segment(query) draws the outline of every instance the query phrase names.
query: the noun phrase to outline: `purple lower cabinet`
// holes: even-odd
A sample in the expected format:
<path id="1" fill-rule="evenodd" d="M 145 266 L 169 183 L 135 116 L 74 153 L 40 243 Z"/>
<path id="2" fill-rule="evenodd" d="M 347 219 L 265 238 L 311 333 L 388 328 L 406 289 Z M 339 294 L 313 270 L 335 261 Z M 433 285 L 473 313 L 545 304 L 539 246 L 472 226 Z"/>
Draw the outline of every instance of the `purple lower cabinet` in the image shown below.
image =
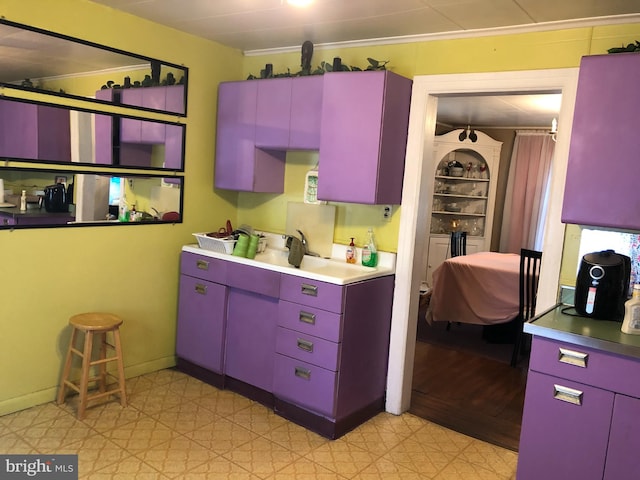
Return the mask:
<path id="1" fill-rule="evenodd" d="M 569 478 L 584 480 L 601 480 L 603 477 L 611 417 L 615 393 L 533 371 L 529 371 L 528 375 L 518 459 L 517 480 L 557 480 Z M 616 478 L 635 478 L 624 475 Z"/>
<path id="2" fill-rule="evenodd" d="M 638 446 L 640 442 L 640 399 L 620 395 L 616 395 L 614 405 L 604 477 L 606 480 L 627 479 L 635 479 L 640 478 L 640 463 L 638 459 Z"/>
<path id="3" fill-rule="evenodd" d="M 278 412 L 313 430 L 314 416 L 326 417 L 330 423 L 328 430 L 316 429 L 324 435 L 334 439 L 381 410 L 385 393 L 394 275 L 342 286 L 311 281 L 298 277 L 282 275 L 274 374 L 274 397 L 298 408 L 294 413 L 287 405 Z M 309 413 L 305 418 L 304 409 Z"/>
<path id="4" fill-rule="evenodd" d="M 272 385 L 274 358 L 278 299 L 230 287 L 228 300 L 226 342 L 225 374 L 231 377 L 268 392 L 272 392 Z"/>
<path id="5" fill-rule="evenodd" d="M 222 373 L 223 369 L 226 305 L 228 288 L 223 285 L 182 274 L 180 278 L 180 286 L 178 316 L 176 351 L 177 356 L 211 371 Z"/>

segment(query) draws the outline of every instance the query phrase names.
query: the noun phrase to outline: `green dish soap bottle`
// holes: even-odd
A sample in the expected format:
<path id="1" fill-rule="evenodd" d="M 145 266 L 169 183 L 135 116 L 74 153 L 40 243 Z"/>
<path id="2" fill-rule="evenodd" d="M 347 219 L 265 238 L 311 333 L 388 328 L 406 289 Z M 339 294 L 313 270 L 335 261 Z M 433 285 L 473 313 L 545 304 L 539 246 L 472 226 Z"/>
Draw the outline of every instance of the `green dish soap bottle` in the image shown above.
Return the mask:
<path id="1" fill-rule="evenodd" d="M 363 247 L 362 252 L 362 265 L 369 267 L 376 267 L 378 262 L 378 254 L 373 232 L 373 228 L 368 228 L 368 239 Z"/>

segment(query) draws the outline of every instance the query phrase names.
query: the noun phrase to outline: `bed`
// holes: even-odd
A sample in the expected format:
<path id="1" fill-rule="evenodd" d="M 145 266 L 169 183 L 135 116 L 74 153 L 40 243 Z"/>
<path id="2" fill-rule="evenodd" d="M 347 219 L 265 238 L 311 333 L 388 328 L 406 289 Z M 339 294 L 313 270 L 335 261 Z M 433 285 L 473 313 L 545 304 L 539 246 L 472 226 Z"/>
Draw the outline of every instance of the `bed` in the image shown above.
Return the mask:
<path id="1" fill-rule="evenodd" d="M 506 323 L 512 320 L 518 315 L 519 305 L 519 271 L 520 255 L 491 252 L 480 252 L 451 258 L 449 258 L 434 270 L 431 296 L 426 316 L 427 323 L 437 321 L 456 322 L 483 325 Z"/>

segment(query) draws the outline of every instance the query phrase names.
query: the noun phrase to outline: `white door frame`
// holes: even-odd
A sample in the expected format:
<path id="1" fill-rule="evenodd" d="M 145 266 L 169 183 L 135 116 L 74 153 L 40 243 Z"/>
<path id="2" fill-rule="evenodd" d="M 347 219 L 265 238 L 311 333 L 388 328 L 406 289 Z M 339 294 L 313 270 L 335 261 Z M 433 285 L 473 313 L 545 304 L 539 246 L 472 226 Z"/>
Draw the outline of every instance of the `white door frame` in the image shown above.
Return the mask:
<path id="1" fill-rule="evenodd" d="M 538 301 L 540 311 L 555 304 L 558 297 L 560 268 L 564 238 L 564 226 L 560 219 L 577 82 L 578 68 L 527 71 L 419 76 L 414 78 L 412 94 L 396 267 L 396 277 L 392 318 L 387 384 L 386 411 L 399 415 L 410 407 L 418 311 L 419 291 L 422 274 L 424 245 L 427 234 L 427 203 L 432 196 L 427 187 L 434 168 L 433 163 L 434 136 L 437 111 L 437 96 L 446 94 L 491 93 L 495 94 L 558 91 L 562 93 L 562 102 L 558 122 L 559 126 L 552 172 L 550 202 L 546 223 Z"/>

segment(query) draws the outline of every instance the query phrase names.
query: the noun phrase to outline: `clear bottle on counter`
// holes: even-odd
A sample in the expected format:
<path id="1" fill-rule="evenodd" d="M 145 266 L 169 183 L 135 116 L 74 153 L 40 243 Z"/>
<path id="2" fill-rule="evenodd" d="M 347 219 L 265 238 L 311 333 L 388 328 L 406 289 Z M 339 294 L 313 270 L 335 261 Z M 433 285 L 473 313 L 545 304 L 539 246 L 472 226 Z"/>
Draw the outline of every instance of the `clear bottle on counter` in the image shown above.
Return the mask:
<path id="1" fill-rule="evenodd" d="M 373 232 L 373 228 L 368 228 L 368 238 L 362 250 L 362 265 L 370 267 L 376 267 L 378 260 L 378 255 Z"/>
<path id="2" fill-rule="evenodd" d="M 634 284 L 633 289 L 632 298 L 625 302 L 625 313 L 621 330 L 623 333 L 640 335 L 640 284 Z"/>

